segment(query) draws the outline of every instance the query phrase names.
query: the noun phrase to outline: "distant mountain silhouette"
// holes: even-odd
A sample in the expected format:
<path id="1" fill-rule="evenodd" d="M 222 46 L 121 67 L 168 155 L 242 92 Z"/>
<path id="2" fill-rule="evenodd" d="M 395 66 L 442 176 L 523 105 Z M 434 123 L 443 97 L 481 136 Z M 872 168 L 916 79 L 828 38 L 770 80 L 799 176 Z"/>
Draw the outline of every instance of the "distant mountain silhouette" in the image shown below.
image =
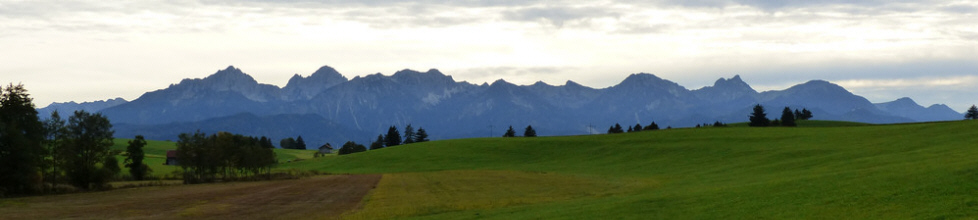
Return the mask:
<path id="1" fill-rule="evenodd" d="M 876 107 L 895 116 L 907 118 L 917 121 L 936 121 L 959 120 L 963 118 L 963 114 L 956 112 L 948 106 L 941 104 L 935 104 L 925 108 L 910 98 L 904 97 L 890 102 L 874 104 Z"/>
<path id="2" fill-rule="evenodd" d="M 104 109 L 127 103 L 128 101 L 122 98 L 116 98 L 107 100 L 90 102 L 77 103 L 72 101 L 64 103 L 53 103 L 44 108 L 38 109 L 38 116 L 42 118 L 49 118 L 54 111 L 58 111 L 62 118 L 67 119 L 74 111 L 83 110 L 89 112 L 99 112 Z"/>
<path id="3" fill-rule="evenodd" d="M 112 105 L 80 104 L 74 108 L 88 106 L 100 110 L 116 125 L 117 136 L 142 134 L 152 139 L 175 139 L 180 132 L 207 131 L 230 131 L 248 135 L 280 138 L 301 135 L 307 140 L 338 144 L 346 141 L 369 142 L 393 124 L 401 129 L 408 124 L 426 129 L 433 139 L 498 136 L 509 126 L 519 129 L 531 124 L 540 135 L 570 135 L 605 131 L 607 126 L 619 123 L 623 125 L 648 124 L 654 121 L 661 126 L 684 127 L 717 121 L 731 123 L 747 121 L 752 105 L 761 104 L 768 108 L 770 118 L 778 117 L 782 107 L 807 108 L 820 120 L 841 120 L 872 123 L 890 123 L 960 119 L 962 115 L 941 104 L 923 108 L 908 98 L 886 103 L 875 104 L 835 84 L 820 80 L 814 80 L 779 91 L 757 92 L 738 76 L 727 79 L 720 78 L 711 86 L 690 90 L 674 82 L 646 73 L 632 74 L 617 85 L 601 89 L 590 88 L 571 81 L 559 86 L 538 82 L 531 85 L 517 85 L 501 80 L 480 85 L 457 81 L 435 69 L 426 71 L 402 70 L 389 76 L 376 74 L 348 79 L 331 67 L 324 65 L 306 78 L 295 74 L 283 88 L 258 82 L 240 70 L 231 66 L 202 79 L 186 79 L 165 89 L 149 92 L 130 102 L 116 102 Z M 41 111 L 58 108 L 64 105 L 53 105 Z M 312 142 L 310 146 L 317 146 L 323 143 Z"/>

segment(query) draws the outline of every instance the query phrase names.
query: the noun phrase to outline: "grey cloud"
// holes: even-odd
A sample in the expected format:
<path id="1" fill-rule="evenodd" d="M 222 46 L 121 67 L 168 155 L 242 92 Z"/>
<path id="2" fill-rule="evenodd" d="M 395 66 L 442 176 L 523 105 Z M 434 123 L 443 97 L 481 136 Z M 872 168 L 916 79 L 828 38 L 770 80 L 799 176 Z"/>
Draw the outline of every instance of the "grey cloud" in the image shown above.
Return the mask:
<path id="1" fill-rule="evenodd" d="M 532 21 L 545 20 L 550 22 L 554 25 L 560 27 L 564 25 L 567 21 L 583 20 L 595 18 L 612 17 L 618 17 L 622 14 L 606 8 L 592 7 L 584 7 L 546 6 L 544 7 L 534 7 L 524 8 L 512 11 L 504 12 L 504 18 L 516 21 Z"/>
<path id="2" fill-rule="evenodd" d="M 978 12 L 978 7 L 967 5 L 948 5 L 950 6 L 946 6 L 939 8 L 943 11 L 952 13 L 969 14 L 970 14 Z"/>
<path id="3" fill-rule="evenodd" d="M 894 9 L 902 8 L 905 10 L 914 10 L 915 7 L 906 8 L 905 4 L 910 3 L 932 3 L 932 0 L 661 0 L 654 3 L 659 5 L 689 7 L 722 7 L 734 5 L 743 5 L 768 10 L 778 10 L 782 9 L 815 6 L 840 5 L 867 7 L 879 8 L 883 6 Z M 638 4 L 642 4 L 646 1 L 632 1 L 628 0 L 629 3 Z"/>

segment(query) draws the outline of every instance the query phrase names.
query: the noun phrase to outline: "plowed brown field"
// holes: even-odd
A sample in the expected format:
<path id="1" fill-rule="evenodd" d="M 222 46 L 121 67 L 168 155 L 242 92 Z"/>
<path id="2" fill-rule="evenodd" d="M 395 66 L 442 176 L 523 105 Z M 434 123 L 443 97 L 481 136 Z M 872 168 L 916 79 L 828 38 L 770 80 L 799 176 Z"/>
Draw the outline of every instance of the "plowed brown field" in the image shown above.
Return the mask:
<path id="1" fill-rule="evenodd" d="M 101 192 L 5 199 L 0 200 L 0 219 L 172 219 L 176 218 L 197 219 L 328 219 L 337 218 L 345 212 L 355 210 L 361 205 L 361 201 L 380 179 L 382 175 L 331 175 L 292 180 L 207 184 L 133 188 Z"/>

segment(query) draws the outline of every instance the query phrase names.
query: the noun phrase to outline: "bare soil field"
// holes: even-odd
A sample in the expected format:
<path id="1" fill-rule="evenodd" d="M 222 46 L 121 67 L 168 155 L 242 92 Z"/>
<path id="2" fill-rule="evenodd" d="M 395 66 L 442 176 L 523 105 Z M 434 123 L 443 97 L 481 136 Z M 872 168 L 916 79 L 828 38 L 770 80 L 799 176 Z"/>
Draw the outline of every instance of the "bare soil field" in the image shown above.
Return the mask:
<path id="1" fill-rule="evenodd" d="M 381 175 L 331 175 L 289 180 L 254 182 L 243 182 L 132 188 L 100 192 L 4 199 L 0 199 L 0 219 L 173 219 L 177 218 L 196 219 L 332 219 L 339 218 L 341 214 L 358 209 L 361 205 L 361 201 L 379 182 Z"/>

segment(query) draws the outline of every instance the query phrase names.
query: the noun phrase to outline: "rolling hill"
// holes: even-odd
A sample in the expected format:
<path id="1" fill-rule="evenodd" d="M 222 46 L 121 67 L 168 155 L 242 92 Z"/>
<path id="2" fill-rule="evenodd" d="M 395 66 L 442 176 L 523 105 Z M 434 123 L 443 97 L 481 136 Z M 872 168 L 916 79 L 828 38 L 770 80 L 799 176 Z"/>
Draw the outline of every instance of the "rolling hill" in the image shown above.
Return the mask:
<path id="1" fill-rule="evenodd" d="M 362 210 L 349 214 L 348 218 L 383 219 L 394 218 L 433 219 L 485 218 L 490 219 L 770 219 L 926 219 L 971 218 L 978 216 L 978 160 L 974 160 L 977 121 L 887 125 L 869 125 L 823 122 L 806 122 L 797 128 L 690 128 L 607 135 L 526 138 L 484 138 L 449 140 L 399 146 L 345 156 L 320 158 L 281 165 L 281 169 L 312 169 L 335 173 L 379 173 L 385 176 L 367 199 Z"/>

